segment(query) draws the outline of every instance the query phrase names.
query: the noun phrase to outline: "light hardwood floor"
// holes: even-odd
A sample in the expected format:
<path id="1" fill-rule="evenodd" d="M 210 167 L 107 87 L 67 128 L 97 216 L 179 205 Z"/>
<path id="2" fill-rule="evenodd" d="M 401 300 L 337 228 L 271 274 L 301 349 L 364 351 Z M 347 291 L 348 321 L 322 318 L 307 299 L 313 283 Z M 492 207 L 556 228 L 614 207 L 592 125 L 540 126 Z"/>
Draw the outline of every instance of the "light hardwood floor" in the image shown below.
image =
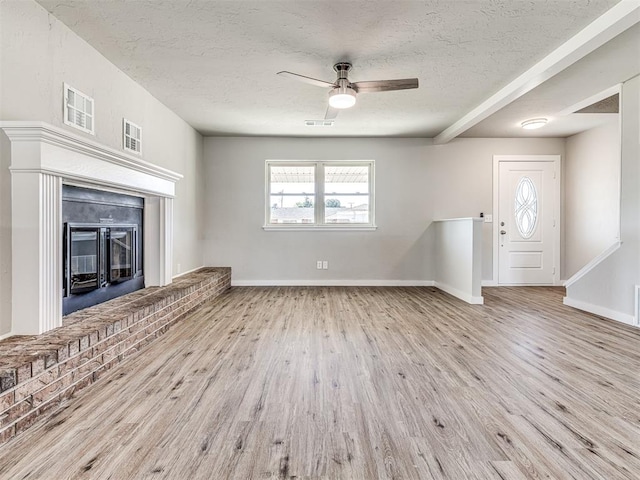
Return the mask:
<path id="1" fill-rule="evenodd" d="M 561 288 L 484 288 L 485 306 L 470 306 L 432 288 L 246 288 L 236 288 L 203 307 L 138 355 L 121 364 L 50 416 L 0 449 L 0 478 L 5 479 L 260 479 L 519 479 L 534 478 L 615 480 L 640 478 L 640 330 L 576 311 L 561 304 Z"/>

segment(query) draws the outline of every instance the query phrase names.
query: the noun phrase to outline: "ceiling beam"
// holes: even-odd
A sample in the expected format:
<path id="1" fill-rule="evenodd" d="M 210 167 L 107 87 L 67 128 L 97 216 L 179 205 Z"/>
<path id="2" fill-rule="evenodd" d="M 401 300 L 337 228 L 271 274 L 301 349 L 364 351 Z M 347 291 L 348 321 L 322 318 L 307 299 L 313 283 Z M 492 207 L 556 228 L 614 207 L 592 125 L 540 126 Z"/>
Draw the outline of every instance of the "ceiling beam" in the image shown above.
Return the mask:
<path id="1" fill-rule="evenodd" d="M 623 0 L 617 4 L 539 62 L 466 114 L 435 137 L 433 141 L 436 144 L 445 144 L 478 123 L 528 92 L 606 43 L 624 31 L 640 21 L 640 0 Z"/>

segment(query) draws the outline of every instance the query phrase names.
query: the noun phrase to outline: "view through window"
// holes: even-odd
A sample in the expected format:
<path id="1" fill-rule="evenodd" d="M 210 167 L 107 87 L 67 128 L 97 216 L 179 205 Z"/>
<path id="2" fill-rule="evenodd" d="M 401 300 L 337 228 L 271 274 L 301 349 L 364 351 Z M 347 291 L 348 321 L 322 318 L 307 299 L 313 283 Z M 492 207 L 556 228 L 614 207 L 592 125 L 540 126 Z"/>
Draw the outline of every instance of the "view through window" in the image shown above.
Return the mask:
<path id="1" fill-rule="evenodd" d="M 326 225 L 331 226 L 372 225 L 372 191 L 373 162 L 275 162 L 267 161 L 268 198 L 269 204 L 267 219 L 268 225 Z"/>

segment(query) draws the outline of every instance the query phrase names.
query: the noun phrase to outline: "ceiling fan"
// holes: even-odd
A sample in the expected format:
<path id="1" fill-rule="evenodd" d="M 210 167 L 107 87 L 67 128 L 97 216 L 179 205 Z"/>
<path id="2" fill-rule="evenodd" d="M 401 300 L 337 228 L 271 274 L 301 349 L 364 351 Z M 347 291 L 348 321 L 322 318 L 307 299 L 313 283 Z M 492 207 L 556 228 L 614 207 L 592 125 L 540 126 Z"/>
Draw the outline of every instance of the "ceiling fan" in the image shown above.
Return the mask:
<path id="1" fill-rule="evenodd" d="M 337 79 L 333 83 L 286 71 L 277 72 L 277 74 L 317 86 L 331 89 L 329 93 L 329 105 L 325 116 L 325 120 L 335 119 L 340 109 L 351 108 L 356 102 L 356 95 L 359 93 L 368 93 L 418 88 L 418 78 L 372 81 L 350 82 L 347 75 L 353 66 L 347 62 L 338 62 L 333 67 L 337 74 Z"/>

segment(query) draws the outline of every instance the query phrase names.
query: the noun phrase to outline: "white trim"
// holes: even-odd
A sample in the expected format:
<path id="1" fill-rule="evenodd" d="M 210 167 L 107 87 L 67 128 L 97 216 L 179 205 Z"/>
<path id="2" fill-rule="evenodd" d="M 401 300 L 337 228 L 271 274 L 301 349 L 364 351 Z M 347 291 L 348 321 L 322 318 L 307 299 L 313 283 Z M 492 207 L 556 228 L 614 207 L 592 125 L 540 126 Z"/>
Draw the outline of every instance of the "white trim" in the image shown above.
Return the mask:
<path id="1" fill-rule="evenodd" d="M 484 298 L 481 296 L 478 297 L 470 295 L 462 291 L 441 282 L 436 281 L 434 285 L 437 288 L 470 304 L 484 304 Z"/>
<path id="2" fill-rule="evenodd" d="M 518 162 L 522 161 L 531 162 L 554 162 L 556 175 L 554 187 L 554 194 L 555 198 L 554 207 L 554 217 L 556 221 L 556 226 L 554 234 L 553 257 L 553 264 L 555 268 L 555 272 L 552 285 L 561 285 L 560 279 L 561 251 L 561 224 L 562 220 L 561 213 L 561 184 L 562 170 L 561 155 L 493 155 L 493 214 L 494 218 L 492 230 L 493 256 L 493 281 L 498 285 L 508 285 L 499 283 L 499 232 L 500 228 L 499 209 L 499 193 L 500 188 L 499 177 L 499 166 L 500 162 Z M 527 284 L 518 284 L 523 286 Z"/>
<path id="3" fill-rule="evenodd" d="M 265 164 L 265 202 L 264 209 L 265 215 L 263 229 L 267 231 L 370 231 L 376 229 L 375 220 L 375 160 L 368 159 L 352 160 L 288 160 L 266 159 Z M 341 224 L 324 223 L 325 206 L 324 201 L 325 194 L 324 189 L 324 169 L 326 165 L 341 166 L 359 166 L 368 165 L 369 207 L 369 223 Z M 314 222 L 310 224 L 284 223 L 270 223 L 271 213 L 271 193 L 270 166 L 314 166 Z"/>
<path id="4" fill-rule="evenodd" d="M 435 286 L 434 280 L 356 280 L 352 279 L 340 280 L 242 280 L 232 279 L 231 286 L 346 286 L 387 286 L 391 287 L 400 286 L 413 287 L 411 286 L 430 287 Z"/>
<path id="5" fill-rule="evenodd" d="M 85 138 L 44 122 L 32 121 L 0 121 L 0 127 L 13 143 L 22 142 L 39 142 L 59 147 L 103 161 L 114 166 L 124 167 L 135 172 L 139 172 L 161 180 L 166 180 L 174 183 L 183 178 L 183 175 L 145 161 L 135 156 L 102 145 L 90 139 Z M 61 165 L 33 165 L 21 167 L 23 169 L 33 168 L 53 174 L 65 173 L 67 166 L 64 162 L 60 161 Z M 90 179 L 90 175 L 77 174 L 68 176 L 85 181 Z M 152 193 L 162 193 L 160 190 Z M 174 196 L 173 192 L 168 196 Z"/>
<path id="6" fill-rule="evenodd" d="M 636 285 L 635 290 L 635 320 L 634 325 L 640 327 L 640 285 Z"/>
<path id="7" fill-rule="evenodd" d="M 146 285 L 163 285 L 171 283 L 173 243 L 173 199 L 176 181 L 183 176 L 151 164 L 42 122 L 0 122 L 0 126 L 11 142 L 11 207 L 12 273 L 12 335 L 30 335 L 42 333 L 62 325 L 62 184 L 70 183 L 131 192 L 145 198 L 145 256 L 144 267 Z"/>
<path id="8" fill-rule="evenodd" d="M 619 241 L 610 246 L 589 262 L 571 277 L 567 281 L 563 282 L 565 287 L 569 287 L 579 280 L 587 274 L 608 257 L 612 254 L 619 249 L 622 244 L 623 243 Z"/>
<path id="9" fill-rule="evenodd" d="M 500 286 L 493 280 L 482 280 L 481 285 L 483 287 L 495 287 Z"/>
<path id="10" fill-rule="evenodd" d="M 637 0 L 621 1 L 544 58 L 466 114 L 435 137 L 432 143 L 437 144 L 446 143 L 543 83 L 553 76 L 565 69 L 640 21 L 640 16 L 638 12 L 640 4 Z"/>
<path id="11" fill-rule="evenodd" d="M 636 326 L 634 316 L 625 313 L 612 310 L 604 307 L 573 299 L 568 297 L 563 297 L 563 304 L 596 315 L 621 322 L 632 326 Z"/>
<path id="12" fill-rule="evenodd" d="M 480 222 L 484 222 L 484 218 L 478 217 L 457 217 L 459 218 L 440 219 L 436 219 L 432 221 L 435 222 L 443 222 L 462 221 L 469 221 Z"/>
<path id="13" fill-rule="evenodd" d="M 377 230 L 377 226 L 372 226 L 356 224 L 348 224 L 324 225 L 302 224 L 283 224 L 281 225 L 271 224 L 261 227 L 266 231 L 345 231 L 349 232 L 358 231 L 373 231 Z"/>
<path id="14" fill-rule="evenodd" d="M 10 331 L 11 332 L 0 335 L 0 341 L 15 335 L 14 333 Z"/>
<path id="15" fill-rule="evenodd" d="M 204 265 L 197 267 L 184 272 L 178 274 L 173 276 L 172 278 L 175 280 L 175 279 L 183 276 L 194 272 L 203 268 L 204 268 Z"/>

